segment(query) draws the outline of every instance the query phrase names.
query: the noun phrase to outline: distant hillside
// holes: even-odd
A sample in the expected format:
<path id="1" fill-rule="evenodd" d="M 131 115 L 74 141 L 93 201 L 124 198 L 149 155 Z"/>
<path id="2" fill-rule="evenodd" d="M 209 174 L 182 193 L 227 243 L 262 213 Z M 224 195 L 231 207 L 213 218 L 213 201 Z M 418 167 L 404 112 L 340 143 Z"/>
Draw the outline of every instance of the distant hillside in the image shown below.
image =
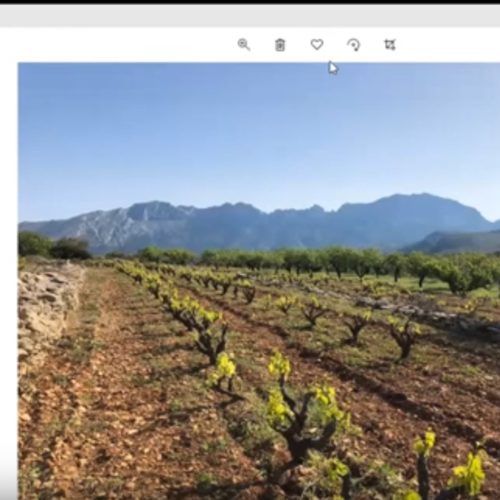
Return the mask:
<path id="1" fill-rule="evenodd" d="M 500 252 L 500 231 L 493 231 L 489 232 L 461 233 L 436 232 L 430 235 L 420 242 L 411 246 L 406 248 L 406 250 L 412 250 L 421 251 L 429 253 L 453 253 L 474 251 L 488 253 Z"/>
<path id="2" fill-rule="evenodd" d="M 268 214 L 244 203 L 228 204 L 203 209 L 187 206 L 176 206 L 163 202 L 138 203 L 127 208 L 93 212 L 68 219 L 39 222 L 21 222 L 18 229 L 38 232 L 52 238 L 73 236 L 88 240 L 92 251 L 96 253 L 103 253 L 115 250 L 133 252 L 148 245 L 167 247 L 182 247 L 197 251 L 212 248 L 270 249 L 282 247 L 316 247 L 334 244 L 356 247 L 376 247 L 387 250 L 396 249 L 412 244 L 435 232 L 484 232 L 494 230 L 496 226 L 482 217 L 477 210 L 454 201 L 427 194 L 409 195 L 396 194 L 370 203 L 345 204 L 337 211 L 326 211 L 317 206 L 301 210 L 277 210 Z"/>

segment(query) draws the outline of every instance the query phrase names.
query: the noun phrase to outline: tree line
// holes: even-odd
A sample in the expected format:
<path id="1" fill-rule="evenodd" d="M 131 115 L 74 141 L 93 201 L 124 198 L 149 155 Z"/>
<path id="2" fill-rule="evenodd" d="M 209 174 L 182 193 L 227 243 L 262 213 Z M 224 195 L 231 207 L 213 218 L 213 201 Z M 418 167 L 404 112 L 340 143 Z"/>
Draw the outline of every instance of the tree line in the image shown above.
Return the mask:
<path id="1" fill-rule="evenodd" d="M 88 249 L 88 243 L 84 240 L 76 238 L 63 238 L 54 241 L 46 237 L 33 232 L 24 231 L 19 233 L 18 238 L 18 253 L 20 257 L 34 256 L 34 255 L 48 258 L 65 259 L 90 259 L 92 256 Z"/>
<path id="2" fill-rule="evenodd" d="M 430 255 L 419 252 L 403 253 L 398 252 L 386 254 L 374 248 L 360 249 L 341 247 L 330 247 L 318 249 L 284 249 L 265 251 L 253 251 L 225 249 L 219 250 L 207 250 L 198 255 L 187 250 L 177 249 L 164 250 L 153 247 L 149 247 L 138 252 L 137 256 L 144 261 L 172 264 L 198 264 L 220 268 L 245 268 L 255 271 L 265 269 L 284 270 L 298 274 L 320 272 L 334 273 L 340 280 L 347 274 L 354 274 L 361 280 L 368 275 L 377 277 L 390 275 L 396 283 L 404 275 L 415 277 L 420 288 L 424 287 L 425 280 L 429 278 L 438 279 L 446 283 L 453 294 L 464 295 L 471 291 L 481 288 L 487 288 L 500 283 L 500 260 L 499 256 L 474 253 L 464 253 L 448 255 Z"/>
<path id="3" fill-rule="evenodd" d="M 128 255 L 118 252 L 108 253 L 105 258 L 136 258 L 143 262 L 150 262 L 177 265 L 204 265 L 219 268 L 242 268 L 258 271 L 263 269 L 282 270 L 297 274 L 320 272 L 334 273 L 340 280 L 347 274 L 353 274 L 361 280 L 367 275 L 378 277 L 390 275 L 396 283 L 403 275 L 415 277 L 420 288 L 424 287 L 425 280 L 429 278 L 438 279 L 446 283 L 453 294 L 463 295 L 480 288 L 487 288 L 500 283 L 500 257 L 496 255 L 488 255 L 476 253 L 465 253 L 445 255 L 431 255 L 418 252 L 404 253 L 396 252 L 387 254 L 372 248 L 359 249 L 337 246 L 315 249 L 244 250 L 236 249 L 218 249 L 206 250 L 200 254 L 181 248 L 161 248 L 154 246 L 149 246 L 140 250 L 134 255 Z M 40 255 L 48 257 L 81 259 L 90 258 L 87 242 L 76 238 L 65 238 L 55 241 L 32 232 L 20 232 L 19 237 L 19 256 Z"/>

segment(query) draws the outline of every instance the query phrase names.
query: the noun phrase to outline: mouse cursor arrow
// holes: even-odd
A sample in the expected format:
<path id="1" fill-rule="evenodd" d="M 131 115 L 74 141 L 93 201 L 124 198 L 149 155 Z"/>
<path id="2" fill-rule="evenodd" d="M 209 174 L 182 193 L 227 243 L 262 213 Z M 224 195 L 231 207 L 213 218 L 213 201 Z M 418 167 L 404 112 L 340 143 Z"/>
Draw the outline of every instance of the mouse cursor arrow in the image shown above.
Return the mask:
<path id="1" fill-rule="evenodd" d="M 333 62 L 329 61 L 328 64 L 328 73 L 333 75 L 337 75 L 338 71 L 338 68 Z"/>

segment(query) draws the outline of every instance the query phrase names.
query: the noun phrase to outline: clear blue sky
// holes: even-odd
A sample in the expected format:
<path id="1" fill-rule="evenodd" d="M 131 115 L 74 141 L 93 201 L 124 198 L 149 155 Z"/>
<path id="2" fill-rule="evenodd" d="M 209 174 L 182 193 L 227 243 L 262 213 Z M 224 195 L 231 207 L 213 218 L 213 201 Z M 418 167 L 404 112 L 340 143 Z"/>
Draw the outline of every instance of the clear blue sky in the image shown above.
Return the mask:
<path id="1" fill-rule="evenodd" d="M 326 64 L 21 64 L 19 71 L 19 156 L 19 220 L 41 220 L 67 217 L 94 210 L 126 207 L 135 202 L 158 200 L 201 207 L 243 200 L 267 212 L 276 208 L 302 208 L 317 204 L 332 210 L 347 202 L 367 202 L 395 193 L 433 193 L 476 207 L 490 220 L 500 219 L 500 64 L 340 64 L 338 76 L 327 75 Z"/>

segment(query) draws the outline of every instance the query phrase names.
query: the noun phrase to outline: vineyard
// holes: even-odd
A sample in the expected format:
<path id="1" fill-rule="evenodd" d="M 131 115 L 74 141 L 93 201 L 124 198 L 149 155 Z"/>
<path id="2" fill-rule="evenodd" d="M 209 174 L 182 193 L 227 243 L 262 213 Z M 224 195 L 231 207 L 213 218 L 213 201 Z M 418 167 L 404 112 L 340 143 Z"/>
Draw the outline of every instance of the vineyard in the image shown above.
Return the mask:
<path id="1" fill-rule="evenodd" d="M 280 255 L 280 266 L 273 265 L 273 253 L 207 252 L 196 266 L 187 253 L 172 252 L 166 264 L 151 248 L 136 259 L 90 259 L 80 265 L 85 269 L 78 306 L 68 312 L 66 329 L 47 349 L 47 356 L 38 364 L 24 367 L 20 375 L 19 480 L 20 498 L 123 499 L 191 498 L 246 499 L 260 498 L 433 500 L 500 497 L 500 313 L 498 257 L 468 256 L 432 258 L 417 254 L 404 258 L 396 254 L 384 259 L 370 251 L 316 254 L 298 251 Z M 23 272 L 40 273 L 33 265 L 23 262 Z"/>

